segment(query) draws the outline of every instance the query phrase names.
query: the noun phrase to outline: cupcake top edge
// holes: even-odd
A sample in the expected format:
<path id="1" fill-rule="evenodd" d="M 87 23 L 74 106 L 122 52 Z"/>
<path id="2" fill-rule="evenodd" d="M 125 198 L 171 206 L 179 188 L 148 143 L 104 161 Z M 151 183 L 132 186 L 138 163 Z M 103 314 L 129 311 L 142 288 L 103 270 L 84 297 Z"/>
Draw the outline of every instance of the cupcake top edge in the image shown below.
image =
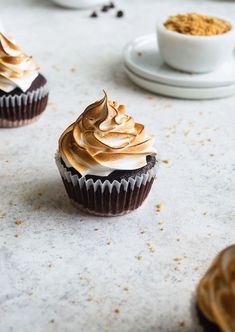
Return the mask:
<path id="1" fill-rule="evenodd" d="M 33 61 L 32 57 L 23 52 L 19 46 L 16 43 L 11 36 L 7 35 L 3 30 L 0 30 L 0 90 L 8 93 L 12 91 L 17 88 L 20 88 L 23 92 L 27 91 L 30 87 L 32 83 L 39 73 L 39 66 Z"/>
<path id="2" fill-rule="evenodd" d="M 223 250 L 217 257 L 216 257 L 211 266 L 199 283 L 197 290 L 197 302 L 201 311 L 207 319 L 215 324 L 220 328 L 222 332 L 235 332 L 235 244 Z"/>
<path id="3" fill-rule="evenodd" d="M 104 91 L 104 97 L 100 100 L 88 106 L 75 122 L 64 131 L 59 140 L 59 151 L 66 165 L 75 169 L 83 176 L 88 175 L 107 176 L 115 170 L 132 170 L 141 168 L 147 164 L 146 157 L 149 155 L 156 155 L 156 151 L 153 146 L 154 140 L 154 136 L 149 134 L 143 125 L 135 122 L 133 118 L 125 113 L 125 106 L 114 101 L 108 100 L 107 94 Z"/>

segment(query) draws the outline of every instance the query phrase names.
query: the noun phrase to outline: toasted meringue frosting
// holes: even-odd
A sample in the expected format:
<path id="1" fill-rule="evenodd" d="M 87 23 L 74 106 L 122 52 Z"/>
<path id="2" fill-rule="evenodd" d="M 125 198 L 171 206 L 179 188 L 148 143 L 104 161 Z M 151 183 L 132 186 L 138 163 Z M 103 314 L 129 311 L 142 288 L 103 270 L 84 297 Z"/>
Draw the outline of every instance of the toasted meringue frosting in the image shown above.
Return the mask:
<path id="1" fill-rule="evenodd" d="M 207 319 L 217 325 L 224 332 L 235 332 L 235 245 L 232 245 L 221 252 L 214 261 L 208 271 L 199 284 L 197 291 L 197 302 L 200 309 Z"/>
<path id="2" fill-rule="evenodd" d="M 102 176 L 107 176 L 115 170 L 129 170 L 141 168 L 146 165 L 146 156 L 157 154 L 153 146 L 154 137 L 146 132 L 144 125 L 135 122 L 132 117 L 125 114 L 125 106 L 121 105 L 116 102 L 108 100 L 106 93 L 103 99 L 94 103 L 87 107 L 77 120 L 77 121 L 68 127 L 61 136 L 59 142 L 59 151 L 64 161 L 68 167 L 72 167 L 77 170 L 80 174 L 84 176 L 88 174 Z"/>
<path id="3" fill-rule="evenodd" d="M 24 92 L 30 87 L 34 79 L 38 76 L 38 72 L 39 68 L 33 61 L 31 56 L 29 56 L 22 51 L 10 37 L 0 30 L 0 89 L 7 93 L 12 91 L 18 87 Z"/>

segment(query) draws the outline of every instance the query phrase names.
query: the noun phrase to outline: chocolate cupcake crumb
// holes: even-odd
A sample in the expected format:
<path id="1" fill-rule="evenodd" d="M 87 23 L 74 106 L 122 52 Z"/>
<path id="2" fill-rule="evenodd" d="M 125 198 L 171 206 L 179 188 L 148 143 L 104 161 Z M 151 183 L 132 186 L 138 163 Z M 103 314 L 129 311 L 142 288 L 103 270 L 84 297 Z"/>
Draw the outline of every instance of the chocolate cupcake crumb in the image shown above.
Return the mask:
<path id="1" fill-rule="evenodd" d="M 92 18 L 97 18 L 98 16 L 98 15 L 94 10 L 90 16 Z"/>
<path id="2" fill-rule="evenodd" d="M 123 17 L 124 16 L 124 12 L 122 10 L 118 10 L 116 14 L 116 17 L 119 18 Z"/>
<path id="3" fill-rule="evenodd" d="M 105 5 L 101 8 L 101 12 L 108 12 L 109 8 L 110 9 L 109 5 Z"/>

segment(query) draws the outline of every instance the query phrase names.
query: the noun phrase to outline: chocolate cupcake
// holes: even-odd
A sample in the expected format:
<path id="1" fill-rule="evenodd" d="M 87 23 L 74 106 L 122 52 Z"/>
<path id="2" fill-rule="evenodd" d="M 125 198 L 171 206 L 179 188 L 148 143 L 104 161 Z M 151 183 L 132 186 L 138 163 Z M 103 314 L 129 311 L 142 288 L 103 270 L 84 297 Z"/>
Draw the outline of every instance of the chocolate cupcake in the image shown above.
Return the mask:
<path id="1" fill-rule="evenodd" d="M 197 311 L 200 325 L 204 327 L 204 331 L 209 332 L 235 332 L 235 245 L 232 245 L 221 252 L 214 261 L 205 275 L 200 282 L 197 291 Z"/>
<path id="2" fill-rule="evenodd" d="M 87 107 L 75 122 L 67 128 L 61 136 L 59 142 L 59 149 L 56 155 L 56 162 L 60 172 L 65 188 L 70 199 L 77 204 L 79 208 L 92 214 L 104 216 L 113 216 L 125 214 L 139 207 L 143 202 L 147 196 L 152 186 L 156 172 L 156 153 L 153 147 L 153 136 L 147 133 L 145 127 L 141 124 L 134 122 L 133 118 L 125 114 L 125 107 L 115 102 L 108 100 L 106 93 L 104 98 Z"/>
<path id="3" fill-rule="evenodd" d="M 0 32 L 0 127 L 16 127 L 30 123 L 36 120 L 46 108 L 48 97 L 48 92 L 47 81 L 43 75 L 39 74 L 39 67 L 34 62 L 31 56 L 29 56 L 22 51 L 11 38 L 1 31 Z"/>

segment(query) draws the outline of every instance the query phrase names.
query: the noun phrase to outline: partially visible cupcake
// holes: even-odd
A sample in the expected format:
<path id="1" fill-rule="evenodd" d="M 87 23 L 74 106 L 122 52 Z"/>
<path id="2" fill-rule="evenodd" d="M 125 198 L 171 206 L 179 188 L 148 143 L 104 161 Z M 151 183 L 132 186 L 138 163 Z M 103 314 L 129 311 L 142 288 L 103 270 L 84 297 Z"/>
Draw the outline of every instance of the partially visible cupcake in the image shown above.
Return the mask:
<path id="1" fill-rule="evenodd" d="M 39 73 L 39 68 L 35 63 L 32 58 L 26 54 L 16 45 L 15 41 L 1 30 L 0 33 L 0 127 L 16 127 L 30 123 L 36 120 L 46 108 L 48 97 L 48 91 L 47 80 L 43 75 Z"/>
<path id="2" fill-rule="evenodd" d="M 218 255 L 205 275 L 200 282 L 197 291 L 197 296 L 198 316 L 201 324 L 206 332 L 235 332 L 235 245 L 232 245 L 224 250 Z"/>
<path id="3" fill-rule="evenodd" d="M 69 197 L 82 209 L 93 214 L 105 216 L 112 216 L 125 214 L 139 207 L 148 195 L 154 180 L 156 172 L 156 152 L 153 146 L 153 136 L 148 134 L 144 125 L 135 122 L 132 117 L 125 114 L 125 107 L 113 101 L 108 100 L 106 93 L 104 98 L 87 107 L 75 122 L 67 128 L 61 136 L 59 142 L 59 149 L 56 155 L 56 161 L 66 190 Z"/>

